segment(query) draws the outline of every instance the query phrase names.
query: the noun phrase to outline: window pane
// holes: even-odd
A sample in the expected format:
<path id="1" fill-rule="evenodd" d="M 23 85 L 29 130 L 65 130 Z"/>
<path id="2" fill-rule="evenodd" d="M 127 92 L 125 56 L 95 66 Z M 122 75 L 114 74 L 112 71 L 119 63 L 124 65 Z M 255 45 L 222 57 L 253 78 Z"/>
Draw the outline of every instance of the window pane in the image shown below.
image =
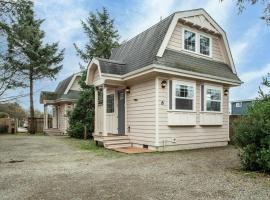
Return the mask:
<path id="1" fill-rule="evenodd" d="M 221 99 L 221 90 L 215 89 L 207 89 L 207 98 L 206 96 L 207 100 L 213 100 L 220 101 Z"/>
<path id="2" fill-rule="evenodd" d="M 103 90 L 98 90 L 98 105 L 102 105 L 103 103 Z"/>
<path id="3" fill-rule="evenodd" d="M 112 93 L 111 95 L 107 95 L 107 113 L 114 113 L 114 96 Z"/>
<path id="4" fill-rule="evenodd" d="M 185 30 L 184 33 L 184 47 L 186 50 L 195 51 L 195 42 L 196 38 L 195 37 L 195 33 Z"/>
<path id="5" fill-rule="evenodd" d="M 208 100 L 207 102 L 207 106 L 206 107 L 207 111 L 221 111 L 221 102 L 211 101 Z"/>
<path id="6" fill-rule="evenodd" d="M 200 36 L 200 53 L 206 55 L 210 55 L 210 39 L 206 37 L 202 36 Z"/>
<path id="7" fill-rule="evenodd" d="M 193 100 L 191 99 L 180 99 L 176 98 L 175 101 L 175 109 L 180 110 L 193 110 Z"/>
<path id="8" fill-rule="evenodd" d="M 176 87 L 176 94 L 175 92 L 176 97 L 191 98 L 193 98 L 194 94 L 194 90 L 192 86 L 181 85 L 177 84 Z"/>

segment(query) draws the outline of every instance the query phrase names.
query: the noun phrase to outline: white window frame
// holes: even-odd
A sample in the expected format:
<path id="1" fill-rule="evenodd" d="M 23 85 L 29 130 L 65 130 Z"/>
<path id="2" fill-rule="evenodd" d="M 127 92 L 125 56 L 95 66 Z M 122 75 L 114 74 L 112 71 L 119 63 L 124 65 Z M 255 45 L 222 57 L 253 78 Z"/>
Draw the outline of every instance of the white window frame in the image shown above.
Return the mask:
<path id="1" fill-rule="evenodd" d="M 223 113 L 223 87 L 221 86 L 205 85 L 204 86 L 204 111 L 202 112 L 215 113 Z M 220 111 L 207 111 L 207 90 L 210 89 L 220 90 L 221 98 L 220 102 L 219 100 L 218 102 L 222 103 L 221 104 L 220 107 Z M 212 101 L 216 101 L 217 100 L 214 100 Z"/>
<path id="2" fill-rule="evenodd" d="M 179 80 L 172 80 L 172 109 L 170 110 L 175 111 L 191 112 L 195 112 L 196 110 L 196 82 L 192 82 Z M 194 91 L 193 98 L 182 98 L 182 99 L 192 99 L 193 101 L 192 110 L 188 110 L 178 109 L 175 108 L 175 99 L 177 98 L 181 99 L 181 98 L 182 97 L 176 97 L 175 92 L 176 94 L 176 84 L 180 84 L 182 85 L 194 87 L 193 88 Z"/>
<path id="3" fill-rule="evenodd" d="M 207 57 L 212 58 L 212 37 L 206 34 L 203 34 L 187 28 L 183 28 L 182 31 L 182 49 L 187 52 L 193 53 L 198 55 Z M 192 50 L 185 49 L 185 31 L 189 31 L 190 32 L 195 33 L 195 51 L 190 51 Z M 209 38 L 209 55 L 207 55 L 200 53 L 200 36 L 206 37 Z"/>
<path id="4" fill-rule="evenodd" d="M 235 105 L 236 108 L 241 108 L 242 106 L 242 102 L 236 102 Z"/>

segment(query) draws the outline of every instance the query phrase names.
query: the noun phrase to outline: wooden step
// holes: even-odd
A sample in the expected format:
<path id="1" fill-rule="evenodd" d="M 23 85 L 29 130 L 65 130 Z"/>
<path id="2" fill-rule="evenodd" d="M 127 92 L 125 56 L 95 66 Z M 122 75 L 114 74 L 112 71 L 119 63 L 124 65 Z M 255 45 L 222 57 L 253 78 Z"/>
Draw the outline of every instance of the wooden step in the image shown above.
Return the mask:
<path id="1" fill-rule="evenodd" d="M 120 148 L 131 147 L 131 143 L 126 143 L 128 144 L 118 144 L 105 146 L 105 148 L 110 149 L 116 149 Z"/>
<path id="2" fill-rule="evenodd" d="M 117 140 L 103 141 L 104 146 L 105 145 L 109 145 L 122 144 L 126 144 L 130 143 L 130 140 L 128 139 L 123 139 L 121 140 Z"/>

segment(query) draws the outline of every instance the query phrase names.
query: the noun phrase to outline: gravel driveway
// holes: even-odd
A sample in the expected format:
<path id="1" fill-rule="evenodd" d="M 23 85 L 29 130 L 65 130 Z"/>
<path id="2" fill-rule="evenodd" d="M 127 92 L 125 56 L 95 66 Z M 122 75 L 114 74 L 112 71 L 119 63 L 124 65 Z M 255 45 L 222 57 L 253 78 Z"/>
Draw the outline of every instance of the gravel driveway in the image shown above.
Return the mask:
<path id="1" fill-rule="evenodd" d="M 0 135 L 0 199 L 54 199 L 98 199 L 102 200 L 107 199 L 121 199 L 125 200 L 140 199 L 159 200 L 171 199 L 270 199 L 270 181 L 269 176 L 246 173 L 239 170 L 240 166 L 236 150 L 231 146 L 228 147 L 164 153 L 154 153 L 135 155 L 125 155 L 115 158 L 111 158 L 99 156 L 92 152 L 81 150 L 67 142 L 65 138 L 57 136 L 32 136 Z"/>

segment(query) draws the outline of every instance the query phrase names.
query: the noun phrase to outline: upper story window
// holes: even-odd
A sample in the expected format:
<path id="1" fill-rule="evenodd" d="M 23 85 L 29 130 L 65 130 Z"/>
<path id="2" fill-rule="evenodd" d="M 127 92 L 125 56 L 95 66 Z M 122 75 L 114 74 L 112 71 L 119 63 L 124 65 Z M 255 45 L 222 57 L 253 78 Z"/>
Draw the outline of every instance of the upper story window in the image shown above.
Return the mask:
<path id="1" fill-rule="evenodd" d="M 219 87 L 206 86 L 205 89 L 205 108 L 206 111 L 215 112 L 221 112 L 222 108 L 221 109 L 222 103 L 222 89 L 223 88 Z"/>
<path id="2" fill-rule="evenodd" d="M 183 44 L 183 48 L 186 50 L 191 51 L 195 53 L 207 56 L 211 56 L 212 55 L 211 43 L 212 42 L 211 37 L 208 37 L 202 34 L 183 29 L 184 30 L 183 34 L 184 34 L 183 40 L 184 40 Z"/>
<path id="3" fill-rule="evenodd" d="M 196 50 L 196 34 L 193 32 L 186 30 L 184 32 L 184 47 L 186 50 L 193 51 L 195 52 Z"/>
<path id="4" fill-rule="evenodd" d="M 202 35 L 200 35 L 200 53 L 204 55 L 210 56 L 210 38 L 206 37 Z"/>
<path id="5" fill-rule="evenodd" d="M 172 91 L 171 95 L 172 105 L 170 109 L 175 110 L 181 110 L 190 111 L 194 111 L 195 101 L 195 97 L 194 93 L 195 89 L 195 84 L 187 82 L 179 81 L 174 80 L 173 82 L 172 80 Z"/>
<path id="6" fill-rule="evenodd" d="M 236 107 L 242 107 L 242 102 L 238 102 L 234 105 L 236 105 Z"/>

